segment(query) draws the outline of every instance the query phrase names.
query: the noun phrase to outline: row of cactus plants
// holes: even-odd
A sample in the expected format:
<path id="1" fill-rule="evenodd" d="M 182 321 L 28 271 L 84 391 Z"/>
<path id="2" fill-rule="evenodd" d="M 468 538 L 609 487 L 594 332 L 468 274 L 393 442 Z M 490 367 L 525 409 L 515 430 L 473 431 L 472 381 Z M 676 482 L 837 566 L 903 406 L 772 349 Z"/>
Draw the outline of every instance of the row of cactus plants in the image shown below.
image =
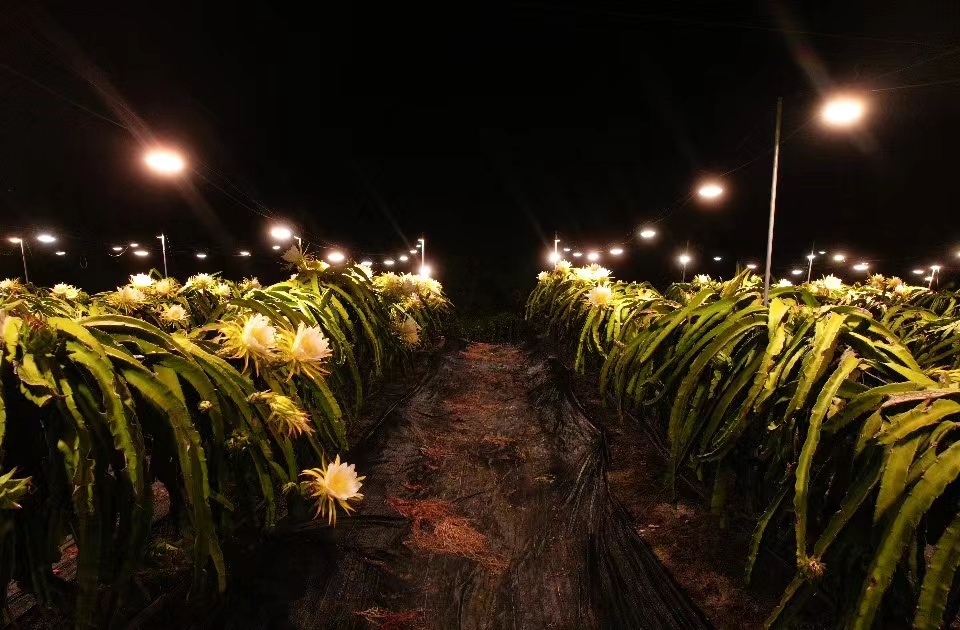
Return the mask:
<path id="1" fill-rule="evenodd" d="M 116 622 L 133 575 L 142 567 L 151 533 L 154 482 L 160 481 L 170 495 L 171 512 L 193 563 L 192 594 L 224 590 L 228 581 L 222 545 L 239 527 L 271 528 L 284 508 L 298 502 L 314 506 L 316 515 L 334 523 L 337 509 L 349 511 L 360 496 L 361 477 L 338 454 L 348 448 L 346 423 L 358 414 L 368 384 L 409 362 L 415 351 L 437 337 L 450 306 L 439 283 L 427 278 L 371 273 L 368 267 L 349 264 L 332 267 L 303 251 L 292 249 L 284 256 L 295 272 L 288 281 L 262 287 L 254 278 L 237 283 L 201 273 L 181 283 L 156 273 L 136 275 L 115 291 L 91 295 L 64 283 L 46 290 L 12 280 L 0 282 L 0 576 L 4 598 L 11 579 L 45 606 L 73 616 L 77 627 L 105 627 Z M 72 536 L 77 548 L 77 578 L 67 582 L 52 570 L 65 537 Z"/>
<path id="2" fill-rule="evenodd" d="M 657 425 L 669 443 L 669 484 L 684 470 L 691 470 L 713 489 L 712 507 L 721 513 L 732 495 L 753 509 L 756 527 L 744 573 L 748 583 L 760 548 L 792 537 L 797 570 L 767 622 L 771 626 L 790 626 L 814 593 L 828 593 L 835 611 L 834 624 L 861 629 L 887 625 L 940 628 L 949 603 L 958 597 L 956 574 L 960 561 L 960 431 L 960 320 L 955 295 L 907 285 L 898 279 L 875 276 L 852 287 L 831 276 L 799 287 L 785 282 L 771 290 L 769 305 L 764 305 L 760 279 L 746 270 L 725 283 L 702 276 L 659 292 L 649 284 L 614 281 L 602 267 L 573 268 L 563 261 L 552 271 L 542 273 L 528 301 L 526 318 L 566 343 L 577 370 L 597 368 L 602 392 Z"/>

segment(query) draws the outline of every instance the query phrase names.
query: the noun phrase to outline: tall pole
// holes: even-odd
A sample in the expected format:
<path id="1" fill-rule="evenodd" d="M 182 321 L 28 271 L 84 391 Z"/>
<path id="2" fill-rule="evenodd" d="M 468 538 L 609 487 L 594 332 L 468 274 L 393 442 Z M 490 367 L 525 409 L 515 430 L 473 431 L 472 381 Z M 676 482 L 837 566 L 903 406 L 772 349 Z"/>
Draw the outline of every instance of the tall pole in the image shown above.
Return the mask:
<path id="1" fill-rule="evenodd" d="M 685 261 L 682 265 L 682 276 L 681 283 L 685 283 L 685 273 L 687 264 Z"/>
<path id="2" fill-rule="evenodd" d="M 772 253 L 774 233 L 779 156 L 782 112 L 782 97 L 778 97 L 775 128 L 775 140 L 772 175 L 768 232 L 767 245 L 763 303 L 766 307 L 769 303 L 769 292 L 771 275 Z"/>
<path id="3" fill-rule="evenodd" d="M 425 238 L 421 237 L 419 240 L 421 247 L 421 267 L 426 267 L 425 256 Z"/>
<path id="4" fill-rule="evenodd" d="M 554 248 L 554 252 L 555 258 L 559 259 L 558 248 L 559 240 L 557 231 L 556 233 L 555 231 Z"/>
<path id="5" fill-rule="evenodd" d="M 23 239 L 19 239 L 19 243 L 21 250 L 22 259 L 24 274 L 25 283 L 29 283 L 29 279 L 26 259 L 25 256 L 25 251 Z"/>
<path id="6" fill-rule="evenodd" d="M 812 271 L 812 267 L 815 256 L 815 243 L 813 243 L 811 247 L 811 251 L 808 257 L 808 270 L 806 282 L 809 284 L 811 280 Z"/>
<path id="7" fill-rule="evenodd" d="M 166 250 L 166 245 L 165 236 L 162 232 L 158 237 L 161 241 L 162 252 L 162 256 L 164 269 L 164 277 L 168 277 L 167 261 Z"/>

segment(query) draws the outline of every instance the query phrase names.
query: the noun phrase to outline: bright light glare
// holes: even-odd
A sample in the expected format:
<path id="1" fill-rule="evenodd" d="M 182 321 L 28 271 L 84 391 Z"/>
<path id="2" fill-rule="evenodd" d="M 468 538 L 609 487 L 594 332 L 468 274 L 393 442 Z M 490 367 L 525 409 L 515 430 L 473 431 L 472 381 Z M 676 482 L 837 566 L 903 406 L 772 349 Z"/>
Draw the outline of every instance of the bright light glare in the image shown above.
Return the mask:
<path id="1" fill-rule="evenodd" d="M 715 261 L 719 261 L 718 262 L 722 260 L 722 257 L 720 256 L 716 256 L 712 259 Z"/>
<path id="2" fill-rule="evenodd" d="M 251 256 L 251 252 L 246 250 L 243 250 L 239 251 L 239 256 L 246 257 L 247 257 Z"/>
<path id="3" fill-rule="evenodd" d="M 9 236 L 8 241 L 14 244 L 18 244 L 21 243 L 22 239 L 18 237 L 10 237 Z"/>
<path id="4" fill-rule="evenodd" d="M 280 250 L 281 248 L 281 246 L 279 245 L 273 245 L 272 248 L 274 250 Z"/>
<path id="5" fill-rule="evenodd" d="M 372 261 L 368 260 L 365 260 L 361 261 L 360 265 L 368 267 L 372 267 L 373 263 Z"/>
<path id="6" fill-rule="evenodd" d="M 206 253 L 199 252 L 201 253 L 197 253 L 196 256 L 199 259 L 204 259 L 208 256 L 207 255 Z"/>
<path id="7" fill-rule="evenodd" d="M 850 97 L 840 97 L 829 100 L 824 106 L 822 110 L 822 116 L 825 123 L 835 126 L 848 126 L 860 120 L 864 112 L 864 104 L 862 100 Z"/>
<path id="8" fill-rule="evenodd" d="M 58 256 L 63 256 L 67 253 L 64 251 L 58 251 L 54 253 Z"/>
<path id="9" fill-rule="evenodd" d="M 136 256 L 140 257 L 144 257 L 149 255 L 149 252 L 145 250 L 137 250 L 133 252 Z"/>
<path id="10" fill-rule="evenodd" d="M 923 278 L 925 281 L 930 282 L 933 280 L 933 276 L 931 275 L 932 276 L 927 276 Z"/>
<path id="11" fill-rule="evenodd" d="M 391 259 L 388 259 L 384 260 L 384 265 L 387 266 L 393 266 L 395 263 L 395 261 Z"/>
<path id="12" fill-rule="evenodd" d="M 620 248 L 613 248 L 609 250 L 609 253 L 614 256 L 618 256 L 622 254 L 624 249 Z"/>
<path id="13" fill-rule="evenodd" d="M 837 262 L 844 262 L 845 260 L 845 255 L 841 254 L 836 254 L 833 256 L 833 260 Z"/>
<path id="14" fill-rule="evenodd" d="M 702 198 L 709 199 L 715 199 L 723 194 L 724 190 L 721 186 L 715 183 L 707 183 L 700 186 L 698 193 Z"/>
<path id="15" fill-rule="evenodd" d="M 805 258 L 809 261 L 813 261 L 815 258 L 815 254 L 808 254 Z"/>
<path id="16" fill-rule="evenodd" d="M 826 251 L 818 251 L 818 254 L 821 255 L 825 255 L 826 253 Z"/>
<path id="17" fill-rule="evenodd" d="M 803 273 L 804 272 L 800 269 L 792 269 L 791 272 L 792 275 L 799 275 Z"/>
<path id="18" fill-rule="evenodd" d="M 402 255 L 398 257 L 401 262 L 405 262 L 408 261 L 408 256 L 404 255 Z"/>
<path id="19" fill-rule="evenodd" d="M 430 277 L 432 273 L 432 268 L 428 265 L 421 265 L 419 272 L 419 276 L 426 278 Z"/>
<path id="20" fill-rule="evenodd" d="M 270 233 L 271 237 L 280 240 L 285 240 L 289 239 L 293 236 L 292 232 L 289 228 L 282 226 L 278 226 L 271 228 Z"/>
<path id="21" fill-rule="evenodd" d="M 111 249 L 116 252 L 120 252 L 123 251 L 124 248 L 120 246 L 113 246 Z"/>
<path id="22" fill-rule="evenodd" d="M 561 257 L 560 257 L 559 253 L 555 252 L 551 252 L 548 256 L 548 261 L 552 263 L 555 263 L 559 261 Z"/>
<path id="23" fill-rule="evenodd" d="M 679 256 L 678 260 L 682 265 L 686 265 L 687 264 L 691 261 L 691 257 L 687 254 L 683 254 Z"/>
<path id="24" fill-rule="evenodd" d="M 655 230 L 647 228 L 642 230 L 639 234 L 641 238 L 648 239 L 653 238 L 657 233 Z"/>
<path id="25" fill-rule="evenodd" d="M 750 263 L 746 265 L 747 269 L 754 270 L 757 268 L 757 265 L 753 263 Z"/>
<path id="26" fill-rule="evenodd" d="M 138 243 L 132 242 L 128 244 L 130 245 L 129 246 L 134 248 L 139 246 Z"/>
<path id="27" fill-rule="evenodd" d="M 597 252 L 591 252 L 587 254 L 587 259 L 592 262 L 598 261 L 600 257 Z"/>
<path id="28" fill-rule="evenodd" d="M 418 252 L 419 251 L 415 248 L 416 249 L 412 249 L 408 252 L 411 254 L 417 254 Z"/>
<path id="29" fill-rule="evenodd" d="M 331 262 L 335 263 L 339 263 L 344 261 L 346 257 L 342 252 L 334 251 L 327 255 L 327 259 Z"/>
<path id="30" fill-rule="evenodd" d="M 941 266 L 936 264 L 930 266 L 931 271 L 936 272 L 940 270 L 941 268 Z"/>
<path id="31" fill-rule="evenodd" d="M 572 256 L 577 258 L 582 257 L 583 254 L 580 252 L 573 252 Z"/>
<path id="32" fill-rule="evenodd" d="M 171 175 L 179 173 L 185 169 L 185 161 L 178 153 L 168 150 L 155 150 L 148 153 L 145 157 L 145 161 L 148 167 L 155 172 L 165 175 Z"/>
<path id="33" fill-rule="evenodd" d="M 43 243 L 52 243 L 56 241 L 56 237 L 46 233 L 42 233 L 37 236 L 37 240 Z"/>
<path id="34" fill-rule="evenodd" d="M 571 248 L 563 248 L 563 251 L 569 253 L 571 250 Z"/>
<path id="35" fill-rule="evenodd" d="M 853 267 L 854 270 L 859 271 L 864 271 L 868 269 L 869 265 L 866 263 L 859 263 Z"/>
<path id="36" fill-rule="evenodd" d="M 913 269 L 912 272 L 913 274 L 918 275 L 922 275 L 926 272 L 925 271 L 924 269 Z"/>

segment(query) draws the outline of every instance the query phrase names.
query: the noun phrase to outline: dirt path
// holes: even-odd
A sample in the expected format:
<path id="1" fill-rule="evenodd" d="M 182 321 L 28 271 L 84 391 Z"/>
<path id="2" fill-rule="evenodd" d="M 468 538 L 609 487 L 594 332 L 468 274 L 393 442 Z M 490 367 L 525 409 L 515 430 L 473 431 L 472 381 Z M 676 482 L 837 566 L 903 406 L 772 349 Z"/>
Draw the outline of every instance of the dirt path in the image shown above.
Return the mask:
<path id="1" fill-rule="evenodd" d="M 363 490 L 366 498 L 357 516 L 340 521 L 332 545 L 317 544 L 332 534 L 326 528 L 272 544 L 261 561 L 261 583 L 249 589 L 261 601 L 226 625 L 271 628 L 634 628 L 700 628 L 709 626 L 634 530 L 628 516 L 610 500 L 605 478 L 606 455 L 598 430 L 562 396 L 545 363 L 535 363 L 516 347 L 475 344 L 449 354 L 435 376 L 378 432 L 377 439 L 352 456 L 367 478 Z"/>

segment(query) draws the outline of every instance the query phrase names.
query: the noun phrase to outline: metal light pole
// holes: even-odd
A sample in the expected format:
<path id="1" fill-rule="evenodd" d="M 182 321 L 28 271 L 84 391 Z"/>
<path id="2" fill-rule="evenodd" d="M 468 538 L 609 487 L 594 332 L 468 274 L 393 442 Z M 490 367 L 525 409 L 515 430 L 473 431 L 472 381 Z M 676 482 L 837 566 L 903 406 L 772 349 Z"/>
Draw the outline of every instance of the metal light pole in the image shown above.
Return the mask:
<path id="1" fill-rule="evenodd" d="M 165 236 L 162 232 L 157 238 L 161 240 L 162 254 L 163 263 L 164 269 L 164 277 L 168 277 L 167 261 L 166 250 L 166 243 Z"/>
<path id="2" fill-rule="evenodd" d="M 421 252 L 421 267 L 426 267 L 425 256 L 425 238 L 421 237 L 419 240 Z"/>
<path id="3" fill-rule="evenodd" d="M 21 251 L 22 262 L 23 266 L 24 276 L 25 283 L 29 283 L 29 279 L 23 239 L 19 237 L 13 237 L 9 239 L 11 243 L 19 244 Z"/>
<path id="4" fill-rule="evenodd" d="M 782 97 L 778 97 L 775 128 L 775 139 L 771 190 L 766 259 L 763 302 L 765 306 L 769 304 L 769 291 L 771 275 L 772 253 L 774 232 L 779 156 L 782 114 Z"/>
<path id="5" fill-rule="evenodd" d="M 808 262 L 808 269 L 806 282 L 809 284 L 811 280 L 813 262 L 816 256 L 815 251 L 815 244 L 812 246 L 810 254 L 807 256 Z"/>

